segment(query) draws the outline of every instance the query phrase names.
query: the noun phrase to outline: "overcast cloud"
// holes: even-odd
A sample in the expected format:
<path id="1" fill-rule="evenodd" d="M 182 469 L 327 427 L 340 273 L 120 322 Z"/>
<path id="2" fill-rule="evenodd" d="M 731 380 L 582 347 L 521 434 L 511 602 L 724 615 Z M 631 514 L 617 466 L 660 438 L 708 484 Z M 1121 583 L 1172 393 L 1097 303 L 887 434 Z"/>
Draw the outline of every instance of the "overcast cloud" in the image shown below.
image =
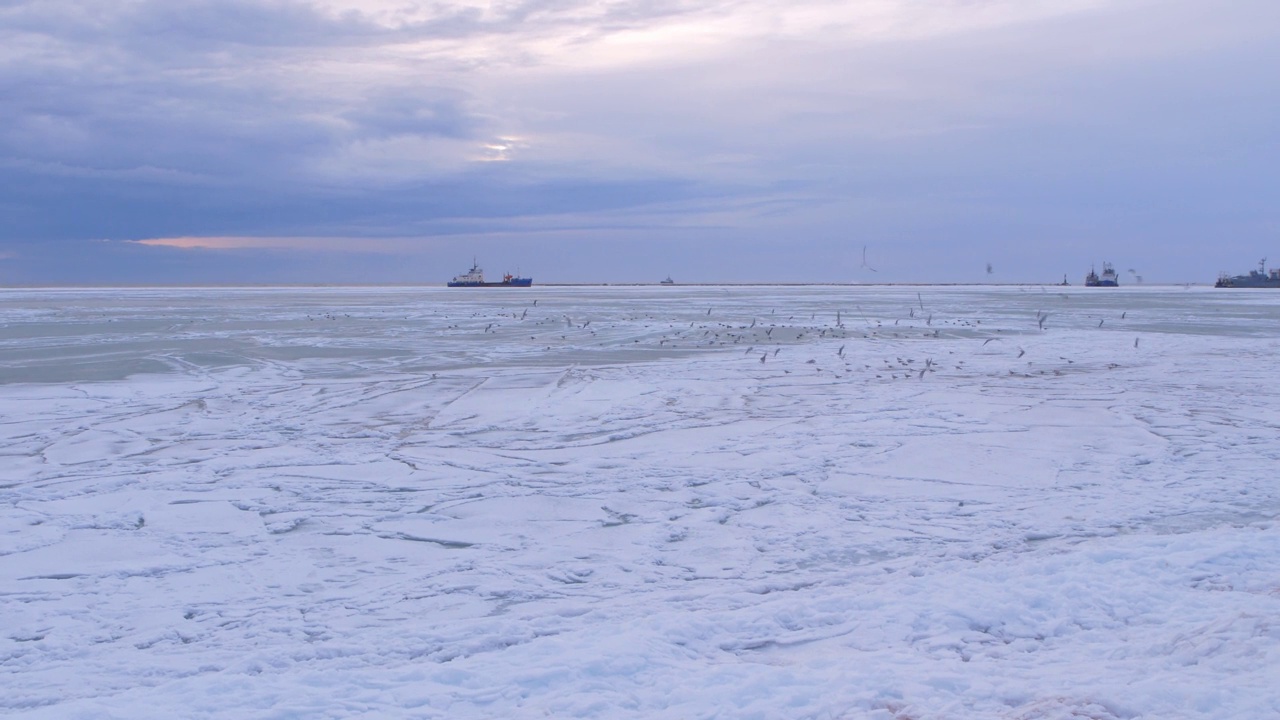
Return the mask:
<path id="1" fill-rule="evenodd" d="M 8 0 L 0 12 L 0 283 L 443 282 L 478 257 L 493 272 L 519 267 L 540 282 L 704 281 L 955 282 L 1077 282 L 1094 262 L 1138 269 L 1148 282 L 1211 282 L 1219 269 L 1243 272 L 1265 254 L 1280 260 L 1280 87 L 1280 4 L 1270 0 L 921 0 L 412 2 L 233 0 Z M 880 272 L 861 267 L 863 246 Z"/>

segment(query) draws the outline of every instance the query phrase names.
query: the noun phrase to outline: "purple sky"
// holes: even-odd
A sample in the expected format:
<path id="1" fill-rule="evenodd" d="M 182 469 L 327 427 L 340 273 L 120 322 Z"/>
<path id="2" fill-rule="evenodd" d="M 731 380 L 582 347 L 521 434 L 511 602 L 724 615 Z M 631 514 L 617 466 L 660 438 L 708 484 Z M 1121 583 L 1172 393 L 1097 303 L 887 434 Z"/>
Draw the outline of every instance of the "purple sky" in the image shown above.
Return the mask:
<path id="1" fill-rule="evenodd" d="M 1276 0 L 787 0 L 537 0 L 502 2 L 390 0 L 0 0 L 0 283 L 441 283 L 479 259 L 491 275 L 518 268 L 537 282 L 654 282 L 670 274 L 679 281 L 960 282 L 1079 282 L 1091 265 L 1110 260 L 1128 282 L 1212 282 L 1220 269 L 1243 273 L 1267 254 L 1280 264 L 1280 7 Z"/>

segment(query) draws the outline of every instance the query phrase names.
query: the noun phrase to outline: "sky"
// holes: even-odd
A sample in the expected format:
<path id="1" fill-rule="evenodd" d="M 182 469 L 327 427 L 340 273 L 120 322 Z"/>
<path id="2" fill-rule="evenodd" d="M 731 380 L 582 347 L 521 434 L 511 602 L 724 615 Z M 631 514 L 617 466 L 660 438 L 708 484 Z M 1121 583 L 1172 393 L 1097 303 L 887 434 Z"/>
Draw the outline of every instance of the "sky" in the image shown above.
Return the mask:
<path id="1" fill-rule="evenodd" d="M 1090 267 L 1112 262 L 1125 283 L 1212 283 L 1219 272 L 1280 265 L 1280 5 L 1267 0 L 516 0 L 504 2 L 377 0 L 0 0 L 0 284 L 442 283 L 478 261 L 491 277 L 507 270 L 550 282 L 785 282 L 1081 282 Z"/>

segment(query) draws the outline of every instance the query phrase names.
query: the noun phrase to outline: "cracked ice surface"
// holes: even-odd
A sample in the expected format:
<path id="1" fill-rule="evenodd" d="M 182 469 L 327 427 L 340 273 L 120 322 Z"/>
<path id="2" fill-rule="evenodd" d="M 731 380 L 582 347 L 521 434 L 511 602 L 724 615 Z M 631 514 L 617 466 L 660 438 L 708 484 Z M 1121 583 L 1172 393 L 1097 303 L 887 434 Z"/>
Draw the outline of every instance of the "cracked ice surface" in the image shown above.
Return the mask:
<path id="1" fill-rule="evenodd" d="M 407 288 L 0 290 L 0 710 L 29 717 L 269 717 L 1254 718 L 1280 715 L 1280 486 L 1280 294 L 1191 288 L 547 287 L 518 291 Z"/>

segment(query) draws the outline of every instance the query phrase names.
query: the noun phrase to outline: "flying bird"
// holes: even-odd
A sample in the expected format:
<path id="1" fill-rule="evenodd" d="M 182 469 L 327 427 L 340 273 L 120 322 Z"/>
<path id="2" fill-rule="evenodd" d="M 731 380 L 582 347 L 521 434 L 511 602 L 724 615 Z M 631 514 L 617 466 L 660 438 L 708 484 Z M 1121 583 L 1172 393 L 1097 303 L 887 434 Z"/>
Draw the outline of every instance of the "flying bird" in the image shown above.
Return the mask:
<path id="1" fill-rule="evenodd" d="M 879 272 L 875 268 L 870 266 L 867 262 L 867 248 L 864 244 L 862 256 L 862 262 L 861 267 L 871 270 L 873 272 Z"/>

